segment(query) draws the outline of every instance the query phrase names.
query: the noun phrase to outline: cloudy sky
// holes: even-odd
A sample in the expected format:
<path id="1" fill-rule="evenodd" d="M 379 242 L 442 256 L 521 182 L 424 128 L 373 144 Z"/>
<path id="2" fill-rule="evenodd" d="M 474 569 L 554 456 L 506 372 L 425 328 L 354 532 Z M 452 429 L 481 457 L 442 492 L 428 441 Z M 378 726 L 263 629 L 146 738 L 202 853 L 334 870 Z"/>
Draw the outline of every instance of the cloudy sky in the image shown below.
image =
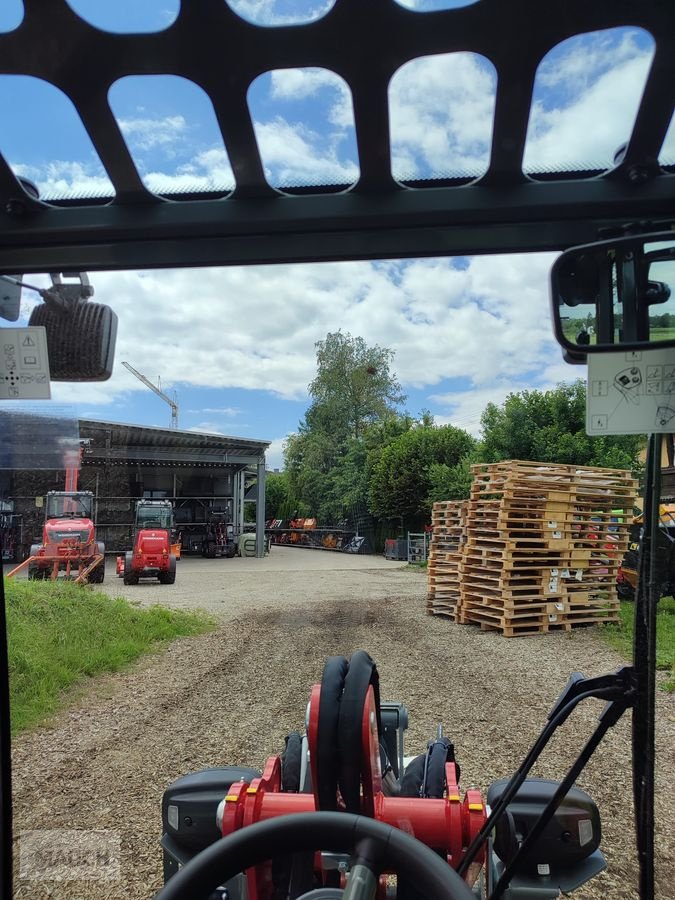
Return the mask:
<path id="1" fill-rule="evenodd" d="M 81 416 L 168 426 L 170 409 L 119 364 L 124 359 L 179 398 L 181 427 L 273 440 L 270 464 L 279 466 L 284 437 L 294 430 L 307 405 L 306 388 L 314 373 L 314 343 L 338 327 L 396 351 L 395 370 L 406 391 L 411 414 L 429 408 L 440 422 L 450 422 L 476 432 L 481 411 L 489 400 L 501 401 L 509 391 L 532 387 L 545 388 L 582 375 L 585 370 L 564 365 L 551 337 L 547 289 L 552 254 L 491 257 L 95 274 L 96 299 L 114 307 L 120 320 L 114 376 L 104 385 L 53 385 L 54 399 L 72 404 Z M 626 27 L 577 37 L 552 50 L 538 71 L 525 157 L 525 170 L 610 165 L 616 149 L 627 140 L 651 60 L 653 40 L 646 32 Z M 465 53 L 424 58 L 399 69 L 390 85 L 392 172 L 400 178 L 463 174 L 480 175 L 487 168 L 495 90 L 495 72 L 488 59 Z M 354 182 L 358 175 L 350 92 L 339 77 L 324 69 L 297 69 L 265 73 L 250 87 L 249 102 L 267 178 L 274 186 Z M 157 191 L 232 187 L 231 170 L 209 99 L 194 85 L 172 76 L 123 79 L 111 88 L 109 99 L 145 184 Z M 0 116 L 18 126 L 0 134 L 0 148 L 16 171 L 35 180 L 45 198 L 112 194 L 108 178 L 69 100 L 56 89 L 35 79 L 0 76 Z M 69 0 L 71 7 L 94 25 L 114 31 L 154 31 L 169 26 L 177 14 L 180 0 Z M 333 4 L 328 0 L 223 0 L 241 15 L 259 24 L 279 25 L 321 17 Z M 4 0 L 0 5 L 0 31 L 15 28 L 23 17 L 21 0 Z M 469 4 L 458 0 L 399 0 L 420 12 Z M 664 161 L 675 162 L 675 128 L 672 124 L 661 155 Z"/>

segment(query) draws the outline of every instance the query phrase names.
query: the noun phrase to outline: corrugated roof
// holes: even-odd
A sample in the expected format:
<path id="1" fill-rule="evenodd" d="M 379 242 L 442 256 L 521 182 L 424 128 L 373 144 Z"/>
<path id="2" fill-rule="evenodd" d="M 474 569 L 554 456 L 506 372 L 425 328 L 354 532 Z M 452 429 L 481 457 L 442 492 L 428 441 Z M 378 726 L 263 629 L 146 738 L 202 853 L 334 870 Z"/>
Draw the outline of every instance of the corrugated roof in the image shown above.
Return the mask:
<path id="1" fill-rule="evenodd" d="M 124 460 L 168 462 L 173 461 L 186 463 L 193 462 L 240 466 L 263 459 L 269 441 L 167 428 L 87 419 L 80 419 L 80 437 L 92 440 L 87 456 Z M 105 443 L 102 439 L 103 433 L 108 439 Z"/>

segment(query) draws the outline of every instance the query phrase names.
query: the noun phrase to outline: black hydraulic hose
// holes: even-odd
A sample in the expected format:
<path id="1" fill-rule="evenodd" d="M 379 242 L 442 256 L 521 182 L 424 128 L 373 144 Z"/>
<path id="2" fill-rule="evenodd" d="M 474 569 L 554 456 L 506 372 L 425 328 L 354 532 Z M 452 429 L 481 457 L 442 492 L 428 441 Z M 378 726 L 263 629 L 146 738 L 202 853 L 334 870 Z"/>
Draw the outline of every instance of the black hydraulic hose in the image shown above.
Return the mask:
<path id="1" fill-rule="evenodd" d="M 467 870 L 490 833 L 525 780 L 534 763 L 543 751 L 554 732 L 566 720 L 578 703 L 585 699 L 592 697 L 603 699 L 603 693 L 596 689 L 583 692 L 566 703 L 548 722 L 538 737 L 534 744 L 506 787 L 499 800 L 482 827 L 469 846 L 457 870 L 459 875 L 463 876 Z M 612 699 L 616 692 L 617 688 L 607 688 L 605 692 L 608 696 L 604 699 Z"/>

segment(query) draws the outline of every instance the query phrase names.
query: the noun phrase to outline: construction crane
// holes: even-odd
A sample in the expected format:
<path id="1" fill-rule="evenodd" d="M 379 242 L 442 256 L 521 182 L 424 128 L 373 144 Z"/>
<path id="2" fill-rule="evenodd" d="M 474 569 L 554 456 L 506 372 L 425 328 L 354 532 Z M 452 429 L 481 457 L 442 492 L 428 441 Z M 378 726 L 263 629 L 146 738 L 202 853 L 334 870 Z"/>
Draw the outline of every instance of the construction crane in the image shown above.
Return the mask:
<path id="1" fill-rule="evenodd" d="M 172 428 L 178 428 L 178 407 L 176 395 L 171 398 L 161 390 L 161 382 L 157 386 L 146 377 L 127 362 L 122 361 L 122 365 L 126 368 L 136 377 L 169 405 L 171 409 L 171 422 L 170 424 Z"/>

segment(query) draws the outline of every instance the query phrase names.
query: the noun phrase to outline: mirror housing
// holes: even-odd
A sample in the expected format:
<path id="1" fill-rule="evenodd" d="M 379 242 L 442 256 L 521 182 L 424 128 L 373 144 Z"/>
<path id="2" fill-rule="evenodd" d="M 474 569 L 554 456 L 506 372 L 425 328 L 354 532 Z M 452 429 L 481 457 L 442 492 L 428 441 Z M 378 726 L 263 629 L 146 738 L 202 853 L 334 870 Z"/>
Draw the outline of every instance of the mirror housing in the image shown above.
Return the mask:
<path id="1" fill-rule="evenodd" d="M 20 308 L 22 288 L 19 277 L 15 280 L 13 276 L 0 276 L 0 317 L 10 321 L 17 321 L 20 314 Z"/>
<path id="2" fill-rule="evenodd" d="M 555 337 L 563 349 L 565 358 L 572 362 L 584 362 L 587 354 L 617 350 L 643 350 L 658 347 L 675 347 L 675 230 L 628 237 L 570 248 L 557 259 L 551 270 L 551 298 Z"/>
<path id="3" fill-rule="evenodd" d="M 51 302 L 40 303 L 33 309 L 29 321 L 29 326 L 45 326 L 46 332 L 51 380 L 73 382 L 98 381 L 108 380 L 112 375 L 118 318 L 110 307 L 84 300 L 78 300 L 61 307 Z"/>
<path id="4" fill-rule="evenodd" d="M 598 807 L 589 795 L 574 786 L 565 797 L 533 847 L 519 865 L 516 874 L 536 874 L 539 866 L 548 866 L 552 874 L 572 868 L 591 856 L 598 849 L 601 838 L 601 825 Z M 525 780 L 496 826 L 494 840 L 494 852 L 504 864 L 508 864 L 515 854 L 519 846 L 535 824 L 558 788 L 560 783 L 551 780 L 533 778 Z M 488 787 L 487 804 L 494 809 L 510 779 L 502 779 Z"/>

